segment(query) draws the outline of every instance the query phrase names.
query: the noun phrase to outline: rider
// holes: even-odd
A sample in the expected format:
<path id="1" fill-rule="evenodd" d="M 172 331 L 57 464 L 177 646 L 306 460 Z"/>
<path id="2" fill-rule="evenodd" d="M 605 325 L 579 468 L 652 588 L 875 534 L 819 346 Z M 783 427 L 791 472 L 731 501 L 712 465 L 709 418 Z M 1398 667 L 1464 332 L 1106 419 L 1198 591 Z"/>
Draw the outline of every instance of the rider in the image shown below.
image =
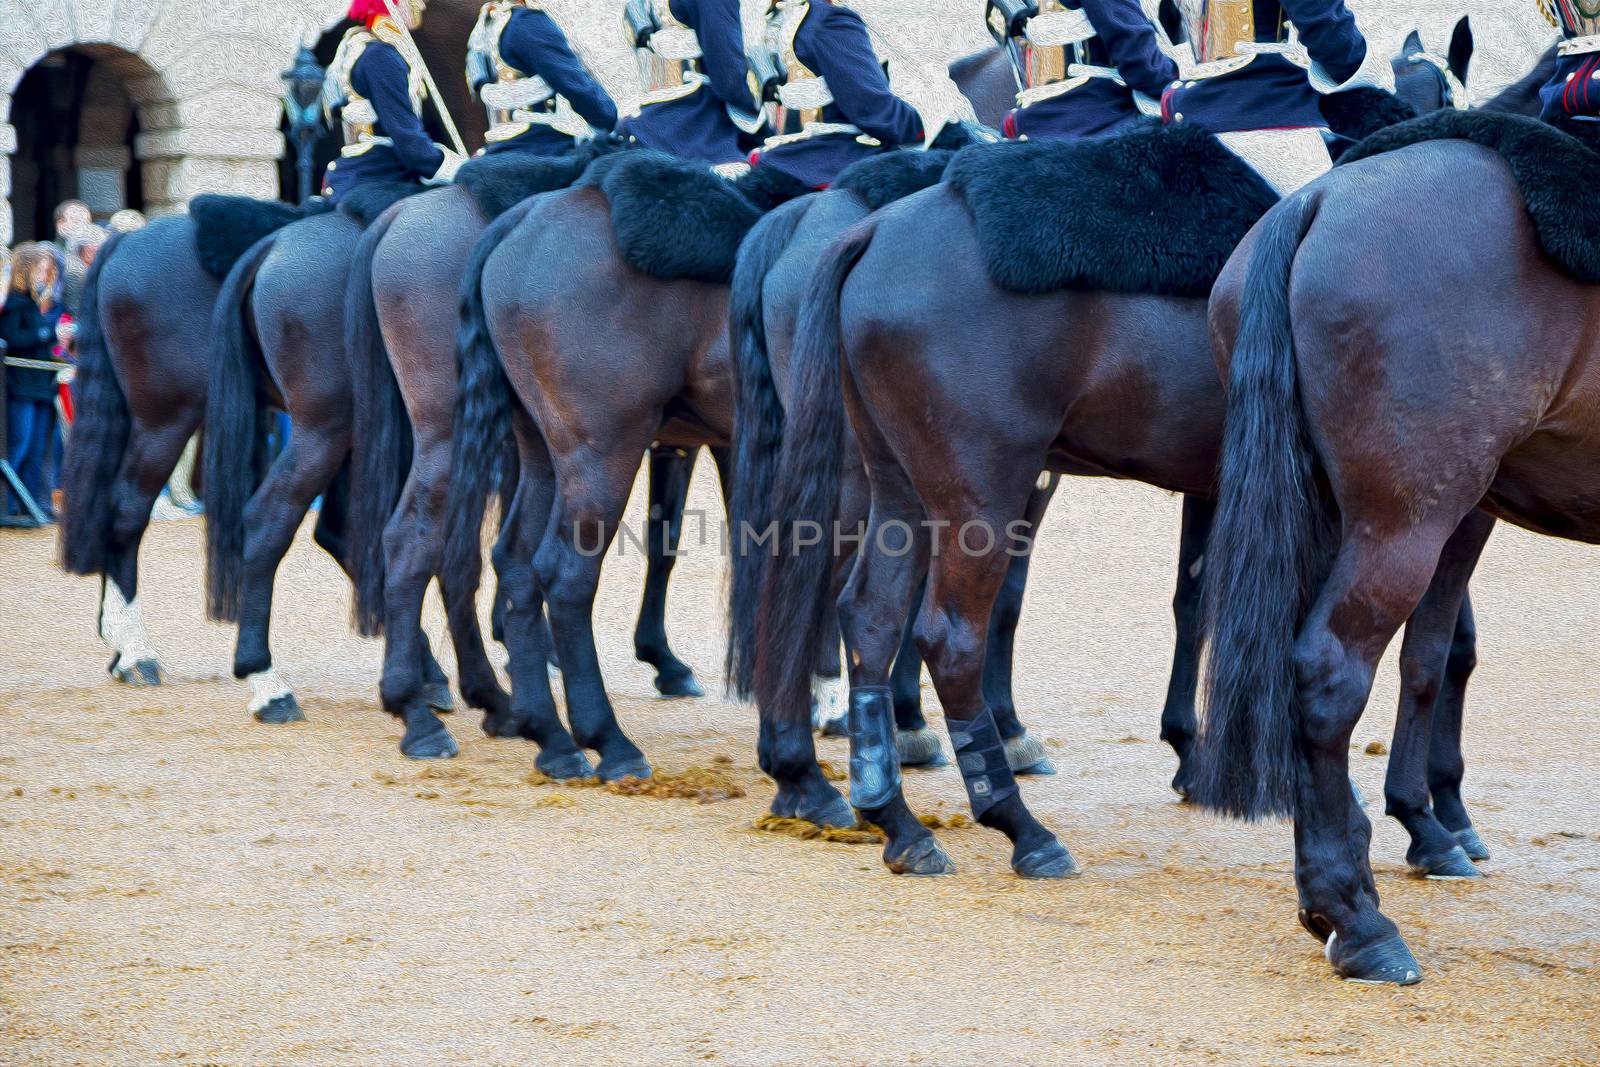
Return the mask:
<path id="1" fill-rule="evenodd" d="M 421 104 L 424 94 L 421 67 L 404 32 L 391 16 L 386 0 L 352 0 L 348 17 L 360 24 L 346 32 L 327 71 L 324 102 L 328 112 L 339 111 L 347 142 L 339 158 L 328 166 L 323 195 L 336 200 L 358 184 L 373 182 L 443 183 L 449 180 L 464 158 L 432 142 L 421 120 Z M 410 30 L 419 27 L 427 0 L 396 0 L 395 7 Z"/>
<path id="2" fill-rule="evenodd" d="M 484 5 L 468 43 L 468 81 L 489 112 L 490 124 L 484 153 L 519 151 L 552 156 L 570 150 L 578 138 L 613 132 L 618 118 L 614 102 L 574 53 L 563 30 L 543 7 L 544 0 L 492 0 Z M 580 121 L 576 123 L 560 105 L 564 100 Z"/>
<path id="3" fill-rule="evenodd" d="M 622 120 L 618 132 L 642 145 L 715 165 L 740 164 L 766 128 L 766 116 L 748 78 L 738 0 L 628 0 L 623 13 L 628 42 L 638 57 L 647 89 L 638 114 Z"/>
<path id="4" fill-rule="evenodd" d="M 994 31 L 1011 54 L 1026 88 L 1017 95 L 1017 106 L 1004 120 L 1003 133 L 1008 139 L 1067 140 L 1111 134 L 1127 127 L 1142 116 L 1160 114 L 1160 97 L 1178 76 L 1178 65 L 1161 50 L 1153 27 L 1136 0 L 1011 0 L 989 0 L 989 18 Z"/>
<path id="5" fill-rule="evenodd" d="M 1163 93 L 1163 118 L 1168 124 L 1191 123 L 1215 134 L 1283 195 L 1329 170 L 1332 161 L 1322 135 L 1328 124 L 1320 108 L 1320 95 L 1364 87 L 1393 90 L 1393 73 L 1389 62 L 1367 43 L 1344 0 L 1185 0 L 1181 5 L 1199 64 Z M 1290 23 L 1298 33 L 1298 41 L 1290 36 Z"/>
<path id="6" fill-rule="evenodd" d="M 1550 82 L 1540 91 L 1543 104 L 1541 116 L 1545 121 L 1568 119 L 1592 123 L 1600 117 L 1600 13 L 1589 10 L 1595 5 L 1577 0 L 1538 0 L 1542 11 L 1551 22 L 1559 24 L 1565 39 L 1560 46 L 1556 71 Z"/>
<path id="7" fill-rule="evenodd" d="M 752 166 L 777 170 L 812 188 L 824 188 L 848 165 L 877 151 L 925 141 L 924 122 L 916 110 L 893 93 L 862 18 L 854 10 L 828 0 L 771 0 L 768 12 L 768 40 L 787 77 L 777 92 L 786 122 L 799 128 L 771 138 L 749 157 Z"/>

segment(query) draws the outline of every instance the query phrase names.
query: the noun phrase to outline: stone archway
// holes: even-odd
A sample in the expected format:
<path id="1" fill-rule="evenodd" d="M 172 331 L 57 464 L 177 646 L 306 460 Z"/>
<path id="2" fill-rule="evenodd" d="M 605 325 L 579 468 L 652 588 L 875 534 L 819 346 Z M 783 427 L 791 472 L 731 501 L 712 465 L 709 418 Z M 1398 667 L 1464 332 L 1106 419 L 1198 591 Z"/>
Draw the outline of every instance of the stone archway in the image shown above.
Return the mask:
<path id="1" fill-rule="evenodd" d="M 178 211 L 195 194 L 215 191 L 269 197 L 277 195 L 276 161 L 284 148 L 277 126 L 281 110 L 279 73 L 303 30 L 326 23 L 340 0 L 287 0 L 277 7 L 250 0 L 221 0 L 202 6 L 181 0 L 0 0 L 0 194 L 7 202 L 0 214 L 0 242 L 13 242 L 11 163 L 18 146 L 12 106 L 15 92 L 29 70 L 53 55 L 69 54 L 93 60 L 86 99 L 99 99 L 98 112 L 85 112 L 70 164 L 99 184 L 103 194 L 121 167 L 133 168 L 147 215 Z M 125 143 L 130 121 L 137 121 L 137 136 Z"/>

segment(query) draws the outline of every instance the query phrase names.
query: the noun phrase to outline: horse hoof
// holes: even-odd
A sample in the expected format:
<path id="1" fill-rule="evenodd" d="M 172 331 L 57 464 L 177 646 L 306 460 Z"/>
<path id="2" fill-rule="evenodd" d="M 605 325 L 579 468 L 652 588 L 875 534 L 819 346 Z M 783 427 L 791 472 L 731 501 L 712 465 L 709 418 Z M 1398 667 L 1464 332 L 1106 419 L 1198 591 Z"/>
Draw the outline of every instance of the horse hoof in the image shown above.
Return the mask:
<path id="1" fill-rule="evenodd" d="M 1420 965 L 1398 934 L 1346 956 L 1339 946 L 1338 936 L 1335 932 L 1328 939 L 1325 946 L 1325 955 L 1339 976 L 1352 983 L 1371 985 L 1412 985 L 1421 981 L 1423 976 Z"/>
<path id="2" fill-rule="evenodd" d="M 304 721 L 305 717 L 296 699 L 291 692 L 274 698 L 252 714 L 255 720 L 264 724 L 283 724 Z"/>
<path id="3" fill-rule="evenodd" d="M 1004 741 L 1004 746 L 1008 765 L 1014 773 L 1024 773 L 1040 775 L 1056 773 L 1054 766 L 1049 759 L 1044 745 L 1028 733 Z M 1037 769 L 1042 765 L 1049 769 Z"/>
<path id="4" fill-rule="evenodd" d="M 641 754 L 615 759 L 602 759 L 597 771 L 598 775 L 603 781 L 611 782 L 630 777 L 641 779 L 649 779 L 653 773 L 651 766 Z"/>
<path id="5" fill-rule="evenodd" d="M 482 723 L 482 731 L 491 738 L 527 738 L 528 721 L 509 711 L 485 713 Z"/>
<path id="6" fill-rule="evenodd" d="M 1014 775 L 1021 777 L 1039 777 L 1054 776 L 1058 774 L 1058 770 L 1051 759 L 1046 758 L 1028 766 L 1014 769 Z"/>
<path id="7" fill-rule="evenodd" d="M 819 826 L 851 830 L 859 823 L 854 810 L 832 786 L 825 783 L 803 784 L 780 787 L 769 809 L 774 816 L 801 820 Z"/>
<path id="8" fill-rule="evenodd" d="M 115 680 L 121 683 L 137 687 L 157 687 L 163 685 L 163 678 L 159 662 L 152 658 L 141 659 L 131 664 L 123 663 L 119 657 L 112 667 L 110 673 Z"/>
<path id="9" fill-rule="evenodd" d="M 956 874 L 956 867 L 934 837 L 930 834 L 918 838 L 902 853 L 896 856 L 885 855 L 884 864 L 894 874 L 918 876 L 936 876 Z"/>
<path id="10" fill-rule="evenodd" d="M 1489 849 L 1473 827 L 1469 826 L 1461 830 L 1455 831 L 1453 835 L 1462 849 L 1471 860 L 1479 862 L 1488 860 L 1492 857 Z"/>
<path id="11" fill-rule="evenodd" d="M 947 766 L 949 761 L 945 755 L 938 735 L 926 726 L 919 729 L 897 731 L 895 741 L 900 764 L 904 768 L 912 767 L 931 768 Z"/>
<path id="12" fill-rule="evenodd" d="M 1190 799 L 1192 788 L 1192 774 L 1188 767 L 1181 766 L 1170 783 L 1170 787 L 1182 802 L 1187 803 Z"/>
<path id="13" fill-rule="evenodd" d="M 556 754 L 542 753 L 536 758 L 535 765 L 537 770 L 554 780 L 561 781 L 590 779 L 596 776 L 595 770 L 585 754 L 579 750 Z"/>
<path id="14" fill-rule="evenodd" d="M 1013 861 L 1012 866 L 1018 877 L 1038 879 L 1055 879 L 1073 877 L 1080 873 L 1069 852 L 1057 839 L 1050 842 Z"/>
<path id="15" fill-rule="evenodd" d="M 1432 880 L 1461 880 L 1484 877 L 1463 848 L 1458 845 L 1436 859 L 1416 862 L 1411 864 L 1412 875 Z"/>
<path id="16" fill-rule="evenodd" d="M 415 736 L 408 730 L 400 745 L 401 752 L 409 758 L 417 760 L 451 758 L 457 755 L 459 750 L 457 744 L 442 723 L 435 721 L 432 725 L 423 727 Z"/>
<path id="17" fill-rule="evenodd" d="M 1368 801 L 1364 793 L 1354 779 L 1350 777 L 1349 784 L 1353 800 L 1357 807 L 1364 810 L 1368 807 Z"/>
<path id="18" fill-rule="evenodd" d="M 693 674 L 665 676 L 659 673 L 653 682 L 661 699 L 699 698 L 705 695 L 704 691 Z"/>
<path id="19" fill-rule="evenodd" d="M 442 680 L 437 682 L 427 683 L 422 689 L 422 698 L 427 707 L 438 713 L 447 714 L 456 710 L 456 702 L 448 682 Z"/>

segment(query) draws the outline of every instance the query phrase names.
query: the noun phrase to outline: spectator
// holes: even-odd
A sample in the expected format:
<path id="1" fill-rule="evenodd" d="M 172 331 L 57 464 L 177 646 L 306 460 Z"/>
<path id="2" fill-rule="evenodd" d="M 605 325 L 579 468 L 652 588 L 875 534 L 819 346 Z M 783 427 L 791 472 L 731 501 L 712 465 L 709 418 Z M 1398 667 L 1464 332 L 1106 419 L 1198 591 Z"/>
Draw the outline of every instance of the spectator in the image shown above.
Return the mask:
<path id="1" fill-rule="evenodd" d="M 107 238 L 107 232 L 98 226 L 91 224 L 80 229 L 67 239 L 62 300 L 66 314 L 75 317 L 79 314 L 78 303 L 89 267 L 97 251 Z"/>
<path id="2" fill-rule="evenodd" d="M 54 217 L 57 241 L 64 250 L 68 240 L 81 231 L 93 225 L 92 213 L 83 201 L 74 199 L 61 202 L 55 210 Z"/>
<path id="3" fill-rule="evenodd" d="M 107 226 L 110 232 L 119 234 L 131 232 L 143 228 L 146 224 L 145 216 L 139 211 L 132 209 L 123 209 L 114 213 L 108 221 Z"/>
<path id="4" fill-rule="evenodd" d="M 44 472 L 55 422 L 56 372 L 46 369 L 7 366 L 5 370 L 7 423 L 7 455 L 24 487 L 47 516 L 53 519 L 52 496 Z M 0 316 L 0 338 L 8 344 L 7 358 L 50 361 L 56 341 L 56 325 L 62 314 L 54 295 L 58 278 L 53 250 L 43 245 L 21 245 L 12 256 L 11 282 Z M 8 506 L 17 514 L 24 512 L 17 502 L 8 500 Z"/>

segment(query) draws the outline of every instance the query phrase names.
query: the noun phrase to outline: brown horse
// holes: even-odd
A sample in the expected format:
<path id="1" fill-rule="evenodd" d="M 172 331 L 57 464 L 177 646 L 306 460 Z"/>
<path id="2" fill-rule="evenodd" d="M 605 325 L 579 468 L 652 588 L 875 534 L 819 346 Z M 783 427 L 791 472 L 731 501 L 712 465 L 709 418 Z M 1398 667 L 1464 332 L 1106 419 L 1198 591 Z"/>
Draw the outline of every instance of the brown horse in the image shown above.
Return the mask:
<path id="1" fill-rule="evenodd" d="M 1210 679 L 1196 796 L 1204 805 L 1245 817 L 1293 815 L 1300 918 L 1340 975 L 1367 982 L 1414 983 L 1423 972 L 1392 922 L 1381 913 L 1368 855 L 1369 825 L 1343 788 L 1348 740 L 1365 704 L 1379 656 L 1404 624 L 1402 655 L 1435 655 L 1450 643 L 1448 623 L 1489 530 L 1474 508 L 1531 530 L 1600 543 L 1593 488 L 1600 473 L 1600 347 L 1600 269 L 1581 279 L 1561 269 L 1533 222 L 1525 192 L 1545 195 L 1566 168 L 1548 163 L 1532 188 L 1516 179 L 1505 155 L 1467 140 L 1465 126 L 1449 136 L 1344 165 L 1269 212 L 1236 253 L 1217 285 L 1212 308 L 1217 352 L 1231 379 L 1219 509 L 1206 582 L 1217 614 L 1209 623 Z M 1438 676 L 1425 671 L 1412 682 L 1421 699 L 1401 711 L 1427 730 Z M 1427 791 L 1415 783 L 1389 797 L 1391 807 L 1431 820 Z M 1572 143 L 1531 123 L 1523 160 Z M 1576 244 L 1593 242 L 1593 222 L 1567 217 Z M 1391 760 L 1420 770 L 1423 756 L 1397 744 Z M 1371 265 L 1389 263 L 1404 248 L 1408 268 L 1371 274 Z M 1470 213 L 1440 210 L 1470 200 Z"/>
<path id="2" fill-rule="evenodd" d="M 1009 564 L 1005 532 L 1020 515 L 1038 470 L 1134 478 L 1199 499 L 1211 496 L 1222 429 L 1223 394 L 1208 355 L 1205 300 L 1089 290 L 1022 295 L 998 289 L 985 272 L 971 212 L 942 185 L 893 204 L 851 230 L 824 255 L 801 311 L 793 367 L 797 432 L 786 434 L 771 514 L 781 530 L 834 526 L 844 433 L 841 394 L 866 460 L 873 504 L 861 556 L 838 604 L 851 667 L 853 727 L 852 794 L 866 817 L 889 832 L 884 861 L 896 871 L 941 873 L 949 861 L 904 803 L 890 749 L 871 740 L 886 735 L 890 700 L 884 683 L 920 570 L 932 565 L 916 631 L 958 746 L 997 750 L 999 729 L 982 680 L 989 613 Z M 754 680 L 764 712 L 787 724 L 803 713 L 808 666 L 827 639 L 825 575 L 831 564 L 826 539 L 816 545 L 781 545 L 767 579 Z M 1073 870 L 1065 849 L 1028 813 L 1003 763 L 986 753 L 975 761 L 974 812 L 1014 840 L 1013 867 L 1023 875 L 1063 875 Z M 1451 835 L 1421 838 L 1412 855 L 1417 866 L 1436 874 L 1467 875 L 1472 865 Z M 1450 674 L 1458 692 L 1470 667 L 1470 649 L 1462 648 Z M 1407 676 L 1445 670 L 1442 655 Z M 1426 697 L 1419 685 L 1406 686 L 1404 701 Z M 979 531 L 977 548 L 961 540 L 968 526 Z"/>
<path id="3" fill-rule="evenodd" d="M 423 590 L 437 573 L 456 643 L 461 693 L 468 704 L 485 710 L 484 730 L 492 736 L 534 736 L 541 713 L 514 705 L 500 687 L 475 624 L 475 597 L 482 563 L 474 552 L 444 571 L 444 515 L 451 461 L 456 378 L 455 353 L 459 291 L 473 247 L 491 222 L 483 202 L 464 185 L 452 185 L 405 199 L 381 215 L 358 245 L 347 291 L 346 348 L 354 362 L 355 398 L 352 534 L 358 606 L 369 630 L 386 634 L 385 665 L 380 691 L 384 706 L 421 730 L 432 716 L 422 705 L 427 688 L 420 619 Z M 636 654 L 657 669 L 656 688 L 665 698 L 702 695 L 692 670 L 671 651 L 665 632 L 665 595 L 681 526 L 694 452 L 662 447 L 651 451 L 646 585 L 635 633 Z M 564 157 L 488 161 L 503 177 L 495 192 L 506 198 L 568 186 L 600 149 L 587 147 Z M 527 634 L 531 649 L 512 658 L 511 669 L 543 672 L 549 638 L 542 623 Z M 512 686 L 516 695 L 541 691 L 524 678 Z M 503 616 L 504 598 L 496 602 L 497 623 Z"/>

